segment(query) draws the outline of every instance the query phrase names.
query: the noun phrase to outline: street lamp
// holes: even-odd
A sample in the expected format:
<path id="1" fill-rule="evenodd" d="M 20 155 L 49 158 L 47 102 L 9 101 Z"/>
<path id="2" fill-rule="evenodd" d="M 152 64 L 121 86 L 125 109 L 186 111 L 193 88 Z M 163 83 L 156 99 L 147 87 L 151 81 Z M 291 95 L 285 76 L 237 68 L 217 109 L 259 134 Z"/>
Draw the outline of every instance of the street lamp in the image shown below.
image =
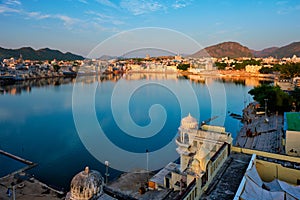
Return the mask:
<path id="1" fill-rule="evenodd" d="M 108 171 L 109 165 L 110 163 L 107 161 L 105 161 L 106 169 L 105 178 L 106 176 L 106 185 L 108 183 L 108 179 L 109 175 Z"/>
<path id="2" fill-rule="evenodd" d="M 268 98 L 264 99 L 265 103 L 265 115 L 267 118 L 267 103 L 268 99 L 266 99 Z"/>
<path id="3" fill-rule="evenodd" d="M 146 168 L 147 172 L 147 181 L 148 183 L 149 173 L 149 151 L 150 150 L 146 149 L 146 166 L 147 170 Z"/>
<path id="4" fill-rule="evenodd" d="M 147 173 L 149 169 L 147 168 L 149 168 L 148 164 L 149 166 L 149 152 L 147 148 L 146 151 L 146 167 Z"/>

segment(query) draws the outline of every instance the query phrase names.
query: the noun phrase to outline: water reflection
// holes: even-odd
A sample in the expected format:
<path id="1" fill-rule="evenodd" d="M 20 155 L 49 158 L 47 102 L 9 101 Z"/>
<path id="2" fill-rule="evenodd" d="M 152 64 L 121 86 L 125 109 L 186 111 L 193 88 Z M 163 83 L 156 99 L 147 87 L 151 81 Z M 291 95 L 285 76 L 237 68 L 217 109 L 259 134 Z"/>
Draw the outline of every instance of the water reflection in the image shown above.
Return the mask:
<path id="1" fill-rule="evenodd" d="M 263 78 L 255 77 L 224 77 L 220 78 L 216 78 L 217 81 L 220 81 L 224 83 L 231 83 L 229 82 L 236 84 L 236 85 L 253 86 L 253 87 L 261 85 L 263 83 L 272 83 L 275 81 L 272 79 Z"/>
<path id="2" fill-rule="evenodd" d="M 79 76 L 75 79 L 71 78 L 62 78 L 44 79 L 25 81 L 14 85 L 0 86 L 3 95 L 0 99 L 0 127 L 1 131 L 0 138 L 0 147 L 7 151 L 28 159 L 39 164 L 32 172 L 42 180 L 55 185 L 68 187 L 72 176 L 87 165 L 104 173 L 106 168 L 86 150 L 77 134 L 72 113 L 72 100 L 73 86 L 76 81 L 85 89 L 89 88 L 93 83 L 97 83 L 96 100 L 97 117 L 105 130 L 110 133 L 109 137 L 115 143 L 126 149 L 136 146 L 135 152 L 143 151 L 144 146 L 138 147 L 134 142 L 126 144 L 117 136 L 119 129 L 114 120 L 110 109 L 112 92 L 116 84 L 122 79 L 122 83 L 128 87 L 135 82 L 151 80 L 162 80 L 162 82 L 170 82 L 176 87 L 187 81 L 185 77 L 177 74 L 141 73 L 132 74 L 99 76 Z M 199 121 L 206 120 L 211 117 L 211 98 L 206 86 L 224 84 L 227 96 L 216 100 L 226 102 L 227 112 L 241 114 L 249 91 L 255 84 L 259 83 L 259 79 L 221 79 L 217 77 L 200 76 L 191 78 L 187 76 L 198 98 L 201 114 Z M 166 95 L 164 88 L 159 88 L 149 84 L 149 87 L 142 88 L 133 95 L 129 105 L 133 120 L 140 125 L 145 125 L 149 123 L 148 111 L 152 104 L 160 103 L 165 106 L 169 118 L 167 122 L 166 133 L 175 134 L 180 122 L 180 116 L 174 96 L 170 93 Z M 226 111 L 225 116 L 221 116 L 211 123 L 217 125 L 219 118 L 224 117 L 226 130 L 232 133 L 234 138 L 240 127 L 240 122 L 232 118 Z M 151 148 L 156 149 L 162 146 L 159 142 Z M 194 108 L 188 104 L 192 113 Z M 91 120 L 87 118 L 87 123 Z M 115 177 L 119 174 L 115 172 Z"/>
<path id="3" fill-rule="evenodd" d="M 172 80 L 189 79 L 190 81 L 202 84 L 208 84 L 212 79 L 219 82 L 224 83 L 233 83 L 237 85 L 252 86 L 254 87 L 263 84 L 272 84 L 274 81 L 271 79 L 260 78 L 246 77 L 214 77 L 198 75 L 182 75 L 175 73 L 127 73 L 129 74 L 118 75 L 110 74 L 106 75 L 88 76 L 79 76 L 75 78 L 68 77 L 70 78 L 63 77 L 35 79 L 31 80 L 22 81 L 12 85 L 6 85 L 0 86 L 0 94 L 5 95 L 5 94 L 12 95 L 19 95 L 24 92 L 25 93 L 31 93 L 32 88 L 36 87 L 57 86 L 78 82 L 82 82 L 84 84 L 91 84 L 89 83 L 108 81 L 117 82 L 121 78 L 128 80 Z"/>
<path id="4" fill-rule="evenodd" d="M 46 78 L 27 80 L 19 82 L 18 82 L 12 85 L 6 85 L 0 86 L 0 94 L 20 95 L 20 94 L 24 92 L 26 93 L 30 93 L 33 87 L 37 87 L 55 86 L 59 86 L 65 84 L 73 83 L 75 79 L 73 78 L 55 77 L 57 78 Z"/>

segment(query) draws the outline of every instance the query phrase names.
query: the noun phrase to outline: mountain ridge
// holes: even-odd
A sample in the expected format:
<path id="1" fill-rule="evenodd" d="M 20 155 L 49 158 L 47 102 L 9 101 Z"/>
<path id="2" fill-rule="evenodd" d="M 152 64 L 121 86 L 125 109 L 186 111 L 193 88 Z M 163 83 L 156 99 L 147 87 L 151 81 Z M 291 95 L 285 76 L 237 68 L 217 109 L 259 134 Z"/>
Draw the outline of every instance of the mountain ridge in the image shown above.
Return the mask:
<path id="1" fill-rule="evenodd" d="M 23 47 L 16 49 L 8 49 L 0 47 L 0 60 L 7 59 L 11 58 L 12 57 L 16 59 L 20 57 L 21 54 L 24 60 L 54 60 L 52 59 L 61 60 L 83 60 L 84 58 L 83 56 L 77 55 L 69 52 L 63 53 L 61 51 L 48 48 L 44 48 L 36 50 L 31 47 Z"/>
<path id="2" fill-rule="evenodd" d="M 280 47 L 271 47 L 260 50 L 254 50 L 250 49 L 246 46 L 244 46 L 237 42 L 229 41 L 209 46 L 202 49 L 191 55 L 191 57 L 205 57 L 209 56 L 218 58 L 227 57 L 233 58 L 244 57 L 260 57 L 262 58 L 271 56 L 276 58 L 291 57 L 295 55 L 300 58 L 300 42 L 293 42 L 287 45 Z M 0 60 L 7 59 L 13 57 L 17 59 L 22 54 L 23 59 L 36 60 L 51 60 L 55 59 L 60 60 L 81 60 L 85 59 L 83 56 L 74 54 L 69 52 L 63 53 L 59 50 L 51 49 L 47 47 L 36 50 L 31 47 L 23 47 L 16 49 L 8 49 L 0 47 Z M 105 55 L 105 57 L 113 57 L 111 56 Z"/>
<path id="3" fill-rule="evenodd" d="M 271 47 L 260 50 L 253 50 L 236 42 L 228 41 L 230 42 L 224 42 L 209 46 L 202 49 L 191 55 L 193 57 L 202 57 L 209 56 L 218 58 L 227 57 L 233 58 L 244 57 L 269 57 L 271 56 L 276 58 L 291 57 L 295 55 L 300 58 L 300 42 L 293 42 L 287 45 L 280 47 Z"/>
<path id="4" fill-rule="evenodd" d="M 244 46 L 237 42 L 227 41 L 229 42 L 224 42 L 213 45 L 206 47 L 191 55 L 193 57 L 204 57 L 208 55 L 212 57 L 220 58 L 225 57 L 235 58 L 242 57 L 251 57 L 253 56 L 251 51 L 248 47 Z"/>

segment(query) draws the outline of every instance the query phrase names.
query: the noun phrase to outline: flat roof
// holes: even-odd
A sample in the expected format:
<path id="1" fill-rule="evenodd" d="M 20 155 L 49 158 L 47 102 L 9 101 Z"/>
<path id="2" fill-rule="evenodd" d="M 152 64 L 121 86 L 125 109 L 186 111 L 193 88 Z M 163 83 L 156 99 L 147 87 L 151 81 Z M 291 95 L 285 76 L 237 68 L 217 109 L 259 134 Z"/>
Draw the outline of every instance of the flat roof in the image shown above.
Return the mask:
<path id="1" fill-rule="evenodd" d="M 170 162 L 167 166 L 162 169 L 150 179 L 150 181 L 163 186 L 164 184 L 164 179 L 167 175 L 173 171 L 175 171 L 175 170 L 179 165 L 175 163 Z"/>
<path id="2" fill-rule="evenodd" d="M 200 199 L 206 200 L 223 199 L 233 199 L 242 179 L 245 173 L 251 159 L 251 155 L 244 154 L 242 153 L 231 152 L 230 156 L 228 157 L 226 161 L 213 179 L 208 187 L 208 188 L 201 197 Z"/>
<path id="3" fill-rule="evenodd" d="M 285 130 L 296 131 L 300 131 L 300 112 L 286 112 L 285 115 L 285 122 L 286 122 L 285 126 Z"/>

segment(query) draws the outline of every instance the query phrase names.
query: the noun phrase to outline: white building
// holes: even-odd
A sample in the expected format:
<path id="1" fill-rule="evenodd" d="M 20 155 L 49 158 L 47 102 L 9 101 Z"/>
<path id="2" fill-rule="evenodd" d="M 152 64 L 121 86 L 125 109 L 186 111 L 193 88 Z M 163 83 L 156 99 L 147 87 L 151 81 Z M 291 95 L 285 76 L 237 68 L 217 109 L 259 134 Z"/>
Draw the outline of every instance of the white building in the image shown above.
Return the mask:
<path id="1" fill-rule="evenodd" d="M 199 129 L 197 120 L 190 115 L 182 119 L 179 129 L 179 135 L 176 141 L 177 147 L 177 151 L 180 155 L 180 164 L 171 163 L 150 179 L 149 184 L 150 189 L 168 188 L 176 191 L 180 191 L 181 199 L 198 199 L 207 188 L 209 184 L 229 155 L 232 139 L 230 133 L 225 132 L 225 128 L 223 127 L 204 125 Z"/>
<path id="2" fill-rule="evenodd" d="M 248 65 L 245 67 L 245 71 L 249 73 L 259 73 L 259 71 L 262 67 L 263 66 L 255 65 Z"/>

